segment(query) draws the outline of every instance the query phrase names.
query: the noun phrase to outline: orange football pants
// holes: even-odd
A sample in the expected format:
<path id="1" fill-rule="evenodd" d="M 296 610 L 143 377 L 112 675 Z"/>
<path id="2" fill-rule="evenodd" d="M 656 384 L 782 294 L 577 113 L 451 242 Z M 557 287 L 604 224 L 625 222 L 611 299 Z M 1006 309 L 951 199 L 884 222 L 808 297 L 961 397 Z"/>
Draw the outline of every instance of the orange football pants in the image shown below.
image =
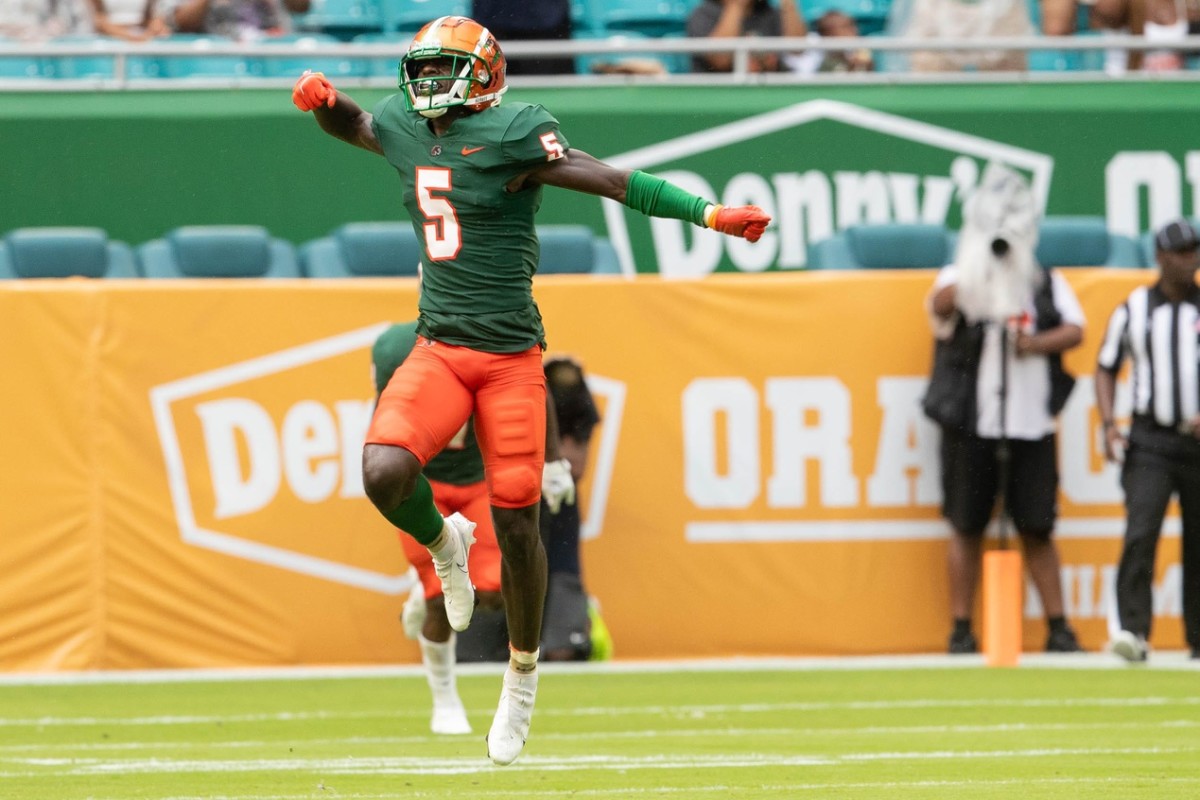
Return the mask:
<path id="1" fill-rule="evenodd" d="M 501 556 L 489 507 L 489 499 L 485 481 L 462 486 L 430 480 L 434 499 L 439 511 L 446 516 L 458 512 L 477 524 L 474 533 L 476 541 L 469 551 L 468 568 L 472 582 L 479 591 L 499 592 L 501 579 Z M 399 539 L 408 562 L 416 569 L 427 599 L 440 595 L 443 589 L 434 569 L 430 551 L 410 536 L 400 531 Z"/>
<path id="2" fill-rule="evenodd" d="M 540 346 L 516 354 L 493 354 L 418 337 L 414 350 L 398 368 L 380 396 L 365 442 L 403 447 L 413 453 L 423 465 L 446 446 L 474 412 L 476 434 L 483 457 L 488 494 L 492 505 L 503 508 L 522 508 L 539 502 L 545 452 L 546 392 Z"/>

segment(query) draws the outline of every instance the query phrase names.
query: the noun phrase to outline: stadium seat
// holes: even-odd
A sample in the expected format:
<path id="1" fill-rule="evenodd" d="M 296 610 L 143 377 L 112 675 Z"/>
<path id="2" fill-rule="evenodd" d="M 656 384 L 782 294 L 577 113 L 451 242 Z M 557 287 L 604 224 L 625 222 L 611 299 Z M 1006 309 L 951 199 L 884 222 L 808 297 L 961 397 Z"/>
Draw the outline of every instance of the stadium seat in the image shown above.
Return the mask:
<path id="1" fill-rule="evenodd" d="M 84 277 L 99 278 L 139 278 L 133 251 L 126 243 L 110 240 L 103 229 L 88 227 L 34 227 L 16 229 L 8 233 L 0 244 L 0 279 Z"/>
<path id="2" fill-rule="evenodd" d="M 176 34 L 159 41 L 166 44 L 186 44 L 191 52 L 186 55 L 160 56 L 157 77 L 169 78 L 249 77 L 261 72 L 262 65 L 258 59 L 224 55 L 217 56 L 205 54 L 213 47 L 233 44 L 233 40 L 223 37 L 195 34 Z"/>
<path id="3" fill-rule="evenodd" d="M 592 0 L 597 4 L 598 28 L 607 31 L 635 31 L 651 36 L 660 36 L 672 34 L 680 35 L 685 32 L 687 18 L 690 10 L 690 4 L 684 0 Z"/>
<path id="4" fill-rule="evenodd" d="M 297 30 L 329 34 L 339 40 L 344 40 L 360 34 L 380 31 L 383 27 L 383 14 L 378 0 L 311 0 L 309 11 L 295 16 L 294 25 Z"/>
<path id="5" fill-rule="evenodd" d="M 639 50 L 638 52 L 606 53 L 592 53 L 575 56 L 576 73 L 582 75 L 606 72 L 605 65 L 614 65 L 626 59 L 635 60 L 653 60 L 659 62 L 667 72 L 690 72 L 690 54 L 660 53 Z M 615 31 L 603 32 L 583 31 L 574 33 L 573 39 L 577 41 L 592 40 L 611 40 L 616 41 L 627 40 L 633 47 L 638 47 L 643 39 L 651 48 L 654 39 L 646 34 L 636 31 Z"/>
<path id="6" fill-rule="evenodd" d="M 809 244 L 808 253 L 808 270 L 893 269 L 938 268 L 952 261 L 955 237 L 941 225 L 906 223 L 880 223 L 851 226 L 826 239 Z"/>
<path id="7" fill-rule="evenodd" d="M 541 225 L 537 227 L 537 233 L 540 244 L 540 255 L 538 274 L 579 274 L 592 272 L 596 256 L 591 229 L 584 225 L 563 224 L 565 225 Z"/>
<path id="8" fill-rule="evenodd" d="M 307 242 L 300 248 L 300 257 L 303 273 L 312 278 L 374 277 L 385 276 L 417 276 L 421 254 L 421 246 L 411 223 L 405 222 L 369 222 L 347 223 L 334 230 L 330 236 Z"/>
<path id="9" fill-rule="evenodd" d="M 290 77 L 297 78 L 307 69 L 322 72 L 328 77 L 362 76 L 366 74 L 367 65 L 363 59 L 344 57 L 316 57 L 305 55 L 291 55 L 284 57 L 263 57 L 263 74 L 267 77 Z M 301 33 L 263 39 L 263 45 L 289 46 L 308 51 L 314 51 L 323 45 L 337 45 L 341 43 L 335 36 L 318 33 Z"/>
<path id="10" fill-rule="evenodd" d="M 591 273 L 595 275 L 614 275 L 622 273 L 620 262 L 615 249 L 610 240 L 606 237 L 597 236 L 593 240 L 593 250 L 594 260 Z"/>
<path id="11" fill-rule="evenodd" d="M 52 77 L 52 65 L 47 63 L 46 59 L 23 55 L 21 56 L 0 56 L 0 80 L 19 78 L 41 78 Z M 0 37 L 0 46 L 14 45 L 19 43 L 5 37 Z"/>
<path id="12" fill-rule="evenodd" d="M 1131 237 L 1110 233 L 1103 216 L 1046 216 L 1039 226 L 1039 240 L 1036 252 L 1037 262 L 1046 267 L 1101 266 L 1128 267 L 1143 267 L 1143 258 L 1136 240 Z"/>
<path id="13" fill-rule="evenodd" d="M 392 33 L 369 33 L 355 36 L 352 42 L 371 45 L 384 44 L 395 45 L 394 55 L 387 57 L 368 57 L 362 59 L 363 63 L 364 74 L 369 77 L 387 77 L 394 81 L 398 79 L 398 68 L 399 62 L 411 41 L 411 35 Z"/>
<path id="14" fill-rule="evenodd" d="M 136 249 L 143 273 L 147 278 L 286 278 L 301 277 L 294 246 L 289 242 L 270 236 L 266 229 L 258 226 L 228 225 L 202 225 L 177 227 L 162 238 L 143 243 Z"/>
<path id="15" fill-rule="evenodd" d="M 448 15 L 471 16 L 471 3 L 467 0 L 380 0 L 383 28 L 385 32 L 415 32 L 429 22 L 441 16 Z"/>

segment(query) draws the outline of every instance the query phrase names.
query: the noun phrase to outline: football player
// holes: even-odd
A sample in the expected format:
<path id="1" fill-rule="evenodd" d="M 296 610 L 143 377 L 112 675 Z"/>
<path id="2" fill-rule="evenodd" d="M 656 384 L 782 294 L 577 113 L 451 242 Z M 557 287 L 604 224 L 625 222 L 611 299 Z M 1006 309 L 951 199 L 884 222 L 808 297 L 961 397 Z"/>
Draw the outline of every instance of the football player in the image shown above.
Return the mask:
<path id="1" fill-rule="evenodd" d="M 427 24 L 417 34 L 399 64 L 399 92 L 380 101 L 369 114 L 319 73 L 305 72 L 293 88 L 293 102 L 332 136 L 385 157 L 401 178 L 405 205 L 423 247 L 417 345 L 381 395 L 364 445 L 363 474 L 365 493 L 385 518 L 429 548 L 442 585 L 449 625 L 461 631 L 470 623 L 475 594 L 467 568 L 473 525 L 462 516 L 441 517 L 421 468 L 474 416 L 502 561 L 502 588 L 511 649 L 498 708 L 486 739 L 489 756 L 498 765 L 512 764 L 525 746 L 536 694 L 538 649 L 547 579 L 546 555 L 539 536 L 539 499 L 545 454 L 546 390 L 541 354 L 545 346 L 543 323 L 530 289 L 539 258 L 534 218 L 545 186 L 557 186 L 613 199 L 648 215 L 678 219 L 757 242 L 771 219 L 756 206 L 727 207 L 702 199 L 645 172 L 617 169 L 569 146 L 555 118 L 540 106 L 517 102 L 500 105 L 506 86 L 506 61 L 499 44 L 486 28 L 466 17 L 443 16 Z"/>

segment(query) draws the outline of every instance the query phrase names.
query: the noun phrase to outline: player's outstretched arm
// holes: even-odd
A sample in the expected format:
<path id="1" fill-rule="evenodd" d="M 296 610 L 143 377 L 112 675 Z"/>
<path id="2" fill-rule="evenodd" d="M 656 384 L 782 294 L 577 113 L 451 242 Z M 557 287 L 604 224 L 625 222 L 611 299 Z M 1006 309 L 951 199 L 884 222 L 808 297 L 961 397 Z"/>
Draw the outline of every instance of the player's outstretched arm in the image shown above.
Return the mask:
<path id="1" fill-rule="evenodd" d="M 594 194 L 618 201 L 646 215 L 679 219 L 756 243 L 772 219 L 758 206 L 723 206 L 692 194 L 662 179 L 643 172 L 617 169 L 579 150 L 572 149 L 562 157 L 549 162 L 532 174 L 531 178 L 540 183 Z"/>
<path id="2" fill-rule="evenodd" d="M 372 127 L 372 115 L 361 108 L 347 95 L 336 90 L 322 73 L 305 70 L 293 88 L 293 103 L 303 112 L 313 112 L 321 128 L 331 135 L 351 144 L 381 155 L 383 151 Z"/>

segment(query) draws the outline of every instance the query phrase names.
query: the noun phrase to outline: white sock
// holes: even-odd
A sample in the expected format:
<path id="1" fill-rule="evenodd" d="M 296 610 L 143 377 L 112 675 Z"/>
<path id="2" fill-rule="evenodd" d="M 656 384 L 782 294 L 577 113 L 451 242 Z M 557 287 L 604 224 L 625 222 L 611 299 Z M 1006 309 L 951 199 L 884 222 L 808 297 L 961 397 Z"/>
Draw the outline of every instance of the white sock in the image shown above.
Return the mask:
<path id="1" fill-rule="evenodd" d="M 458 541 L 448 523 L 444 522 L 442 532 L 432 545 L 427 548 L 436 562 L 444 565 L 451 562 L 458 548 Z"/>
<path id="2" fill-rule="evenodd" d="M 420 649 L 428 683 L 435 697 L 457 697 L 454 669 L 456 657 L 455 652 L 456 635 L 452 632 L 447 642 L 439 643 L 428 640 L 423 634 L 418 637 Z"/>

